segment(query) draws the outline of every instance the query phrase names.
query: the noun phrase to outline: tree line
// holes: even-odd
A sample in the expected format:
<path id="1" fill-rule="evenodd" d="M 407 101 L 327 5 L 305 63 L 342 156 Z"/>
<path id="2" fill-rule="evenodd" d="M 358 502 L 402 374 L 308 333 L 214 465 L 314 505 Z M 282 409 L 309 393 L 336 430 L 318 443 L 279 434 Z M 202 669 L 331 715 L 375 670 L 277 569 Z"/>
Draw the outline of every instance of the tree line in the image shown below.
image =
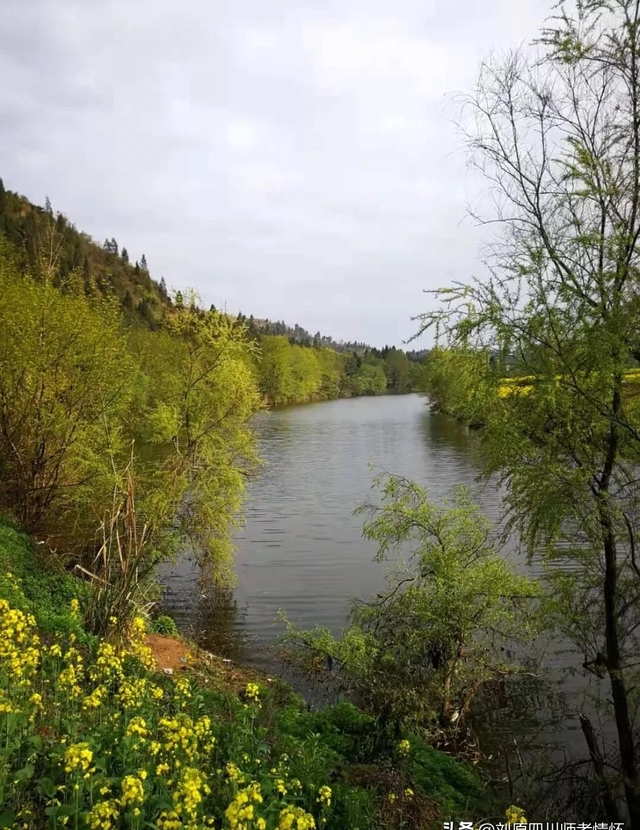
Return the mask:
<path id="1" fill-rule="evenodd" d="M 269 335 L 258 335 L 256 341 L 259 346 L 255 366 L 259 387 L 267 403 L 273 405 L 306 401 L 391 393 L 401 394 L 416 390 L 421 385 L 422 364 L 410 360 L 401 349 L 389 349 L 385 357 L 377 356 L 374 349 L 366 349 L 362 355 L 355 352 L 339 352 L 327 347 L 314 348 L 291 343 L 285 336 Z"/>

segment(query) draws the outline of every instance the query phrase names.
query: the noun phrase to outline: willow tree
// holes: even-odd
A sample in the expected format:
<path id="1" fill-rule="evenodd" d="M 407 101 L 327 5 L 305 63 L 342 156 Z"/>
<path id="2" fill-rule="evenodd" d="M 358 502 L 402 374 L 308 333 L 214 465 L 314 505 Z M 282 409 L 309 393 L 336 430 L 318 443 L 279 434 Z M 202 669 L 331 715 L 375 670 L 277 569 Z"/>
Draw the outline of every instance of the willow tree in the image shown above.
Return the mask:
<path id="1" fill-rule="evenodd" d="M 165 554 L 184 541 L 190 542 L 200 565 L 221 583 L 230 583 L 233 547 L 231 533 L 240 523 L 246 480 L 257 469 L 258 461 L 253 433 L 248 422 L 261 404 L 248 357 L 251 348 L 244 327 L 239 327 L 222 312 L 201 310 L 194 295 L 165 320 L 161 332 L 137 332 L 135 350 L 146 379 L 139 406 L 144 418 L 137 426 L 136 444 L 140 449 L 137 459 L 140 514 L 148 524 L 150 536 L 160 554 Z"/>
<path id="2" fill-rule="evenodd" d="M 546 545 L 547 556 L 570 560 L 571 569 L 556 583 L 557 597 L 566 604 L 561 619 L 565 631 L 585 651 L 584 667 L 609 679 L 622 788 L 633 829 L 640 829 L 640 786 L 633 704 L 637 691 L 637 623 L 640 574 L 635 554 L 640 523 L 637 470 L 640 459 L 640 425 L 637 406 L 625 385 L 625 370 L 640 353 L 640 0 L 579 0 L 574 8 L 561 3 L 533 47 L 486 63 L 468 103 L 466 128 L 472 160 L 489 183 L 494 208 L 480 219 L 502 230 L 486 254 L 487 277 L 437 291 L 438 309 L 421 316 L 422 331 L 434 325 L 454 345 L 496 346 L 515 354 L 532 380 L 528 393 L 507 396 L 487 425 L 488 470 L 500 471 L 507 486 L 511 523 L 530 546 Z M 603 787 L 617 790 L 602 772 Z"/>
<path id="3" fill-rule="evenodd" d="M 5 245 L 0 244 L 0 457 L 0 508 L 11 512 L 25 530 L 51 538 L 57 544 L 69 545 L 81 526 L 91 537 L 96 527 L 91 525 L 95 505 L 109 500 L 113 484 L 112 459 L 124 450 L 122 424 L 126 420 L 132 394 L 136 370 L 121 332 L 119 311 L 113 302 L 90 303 L 84 296 L 65 296 L 47 280 L 35 280 L 23 274 Z"/>

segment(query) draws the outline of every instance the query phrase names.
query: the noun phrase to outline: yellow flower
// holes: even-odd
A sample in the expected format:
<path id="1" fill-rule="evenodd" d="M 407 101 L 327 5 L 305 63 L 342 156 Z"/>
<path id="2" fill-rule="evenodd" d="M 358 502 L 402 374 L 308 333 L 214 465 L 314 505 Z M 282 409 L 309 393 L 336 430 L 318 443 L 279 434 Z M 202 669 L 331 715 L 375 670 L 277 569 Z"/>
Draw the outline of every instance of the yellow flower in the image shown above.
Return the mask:
<path id="1" fill-rule="evenodd" d="M 169 754 L 174 754 L 177 749 L 181 749 L 190 760 L 197 752 L 198 739 L 192 719 L 183 713 L 179 713 L 178 715 L 172 718 L 162 717 L 159 722 L 159 727 L 163 737 L 163 744 L 165 751 Z"/>
<path id="2" fill-rule="evenodd" d="M 259 688 L 257 684 L 249 682 L 251 683 L 247 683 L 245 691 L 245 696 L 249 699 L 258 701 L 259 695 Z"/>
<path id="3" fill-rule="evenodd" d="M 229 779 L 238 783 L 242 783 L 242 774 L 237 765 L 232 762 L 228 762 L 225 767 L 227 776 L 229 777 Z"/>
<path id="4" fill-rule="evenodd" d="M 87 818 L 91 830 L 110 830 L 115 824 L 119 816 L 117 802 L 112 800 L 95 803 Z"/>
<path id="5" fill-rule="evenodd" d="M 145 634 L 146 630 L 146 626 L 145 621 L 142 617 L 137 617 L 133 620 L 132 627 L 132 632 L 134 636 L 140 637 Z"/>
<path id="6" fill-rule="evenodd" d="M 83 710 L 98 709 L 102 704 L 103 698 L 107 695 L 107 690 L 105 686 L 102 685 L 95 688 L 91 694 L 83 699 L 82 706 Z"/>
<path id="7" fill-rule="evenodd" d="M 22 611 L 12 608 L 6 600 L 0 600 L 0 669 L 9 679 L 14 687 L 28 688 L 39 664 L 40 656 L 40 641 L 34 630 L 35 626 L 35 621 L 31 615 L 26 615 Z"/>
<path id="8" fill-rule="evenodd" d="M 141 717 L 136 717 L 132 718 L 127 728 L 125 733 L 127 737 L 136 736 L 140 738 L 143 741 L 148 737 L 148 731 L 146 721 Z"/>
<path id="9" fill-rule="evenodd" d="M 38 693 L 33 693 L 29 699 L 29 703 L 36 709 L 42 710 L 43 708 L 42 696 Z"/>
<path id="10" fill-rule="evenodd" d="M 175 811 L 168 811 L 170 812 L 163 811 L 157 821 L 158 830 L 179 830 L 183 827 L 182 822 Z"/>
<path id="11" fill-rule="evenodd" d="M 527 819 L 525 817 L 523 809 L 515 805 L 510 805 L 506 810 L 505 814 L 508 824 L 522 824 L 527 823 Z"/>
<path id="12" fill-rule="evenodd" d="M 332 792 L 330 786 L 324 785 L 318 790 L 318 796 L 317 801 L 322 804 L 326 804 L 326 806 L 330 806 Z"/>
<path id="13" fill-rule="evenodd" d="M 414 792 L 411 788 L 407 788 L 404 790 L 404 794 L 405 798 L 410 799 L 414 796 Z"/>
<path id="14" fill-rule="evenodd" d="M 408 755 L 410 751 L 410 742 L 405 739 L 398 742 L 397 748 L 398 752 L 402 755 Z"/>
<path id="15" fill-rule="evenodd" d="M 260 793 L 260 785 L 256 782 L 252 782 L 249 786 L 237 793 L 234 799 L 227 808 L 225 815 L 229 822 L 231 830 L 248 830 L 248 822 L 252 821 L 255 817 L 255 805 L 262 803 L 263 799 Z M 256 826 L 264 828 L 267 824 L 258 817 Z"/>
<path id="16" fill-rule="evenodd" d="M 182 677 L 177 679 L 174 685 L 175 690 L 178 694 L 187 698 L 191 696 L 191 684 L 188 678 Z"/>
<path id="17" fill-rule="evenodd" d="M 79 684 L 81 677 L 76 669 L 75 665 L 68 665 L 59 675 L 58 682 L 63 691 L 64 691 L 72 698 L 80 697 L 82 690 Z"/>
<path id="18" fill-rule="evenodd" d="M 292 830 L 295 824 L 296 830 L 313 830 L 316 826 L 313 816 L 305 812 L 302 808 L 294 806 L 288 806 L 280 812 L 278 830 Z"/>
<path id="19" fill-rule="evenodd" d="M 120 802 L 123 807 L 130 805 L 134 806 L 141 803 L 144 799 L 144 789 L 142 781 L 137 777 L 129 775 L 123 778 L 121 784 L 122 794 Z"/>
<path id="20" fill-rule="evenodd" d="M 394 804 L 397 799 L 397 795 L 394 793 L 389 793 L 387 796 L 388 801 Z"/>
<path id="21" fill-rule="evenodd" d="M 8 714 L 16 711 L 12 703 L 4 697 L 2 690 L 0 690 L 0 714 Z"/>
<path id="22" fill-rule="evenodd" d="M 118 697 L 123 707 L 128 710 L 134 710 L 139 708 L 146 702 L 149 688 L 149 680 L 144 677 L 140 678 L 126 678 L 121 681 L 118 690 Z"/>
<path id="23" fill-rule="evenodd" d="M 80 616 L 80 606 L 79 602 L 77 598 L 73 598 L 70 603 L 70 609 L 71 615 L 73 619 L 78 620 Z"/>
<path id="24" fill-rule="evenodd" d="M 99 646 L 96 658 L 94 665 L 90 669 L 89 674 L 92 680 L 108 684 L 113 681 L 120 680 L 123 676 L 123 669 L 121 657 L 114 645 L 106 641 L 102 641 Z"/>
<path id="25" fill-rule="evenodd" d="M 69 746 L 65 751 L 64 755 L 65 765 L 65 772 L 70 773 L 79 772 L 86 773 L 90 768 L 93 757 L 93 753 L 89 748 L 88 742 L 81 742 Z"/>
<path id="26" fill-rule="evenodd" d="M 187 767 L 183 771 L 174 795 L 175 810 L 181 816 L 191 822 L 195 822 L 200 804 L 202 803 L 203 795 L 209 795 L 210 789 L 206 783 L 206 777 L 202 772 L 194 768 Z"/>

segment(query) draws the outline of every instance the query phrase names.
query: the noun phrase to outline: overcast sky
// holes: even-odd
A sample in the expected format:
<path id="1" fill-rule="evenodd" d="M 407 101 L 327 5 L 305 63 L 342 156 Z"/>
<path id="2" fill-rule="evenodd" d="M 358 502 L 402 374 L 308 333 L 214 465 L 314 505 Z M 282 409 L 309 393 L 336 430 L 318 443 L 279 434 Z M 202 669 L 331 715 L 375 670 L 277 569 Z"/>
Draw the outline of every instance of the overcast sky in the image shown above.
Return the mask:
<path id="1" fill-rule="evenodd" d="M 175 288 L 195 286 L 206 304 L 295 324 L 339 338 L 398 345 L 416 331 L 410 317 L 426 309 L 429 300 L 421 291 L 481 273 L 478 257 L 479 231 L 466 216 L 466 203 L 476 199 L 484 184 L 467 172 L 461 142 L 453 125 L 456 93 L 471 91 L 481 59 L 493 50 L 513 47 L 532 40 L 551 7 L 550 0 L 201 0 L 1 0 L 0 17 L 0 171 L 6 186 L 42 205 L 48 194 L 54 207 L 98 241 L 113 237 L 136 259 L 145 252 L 152 275 Z"/>

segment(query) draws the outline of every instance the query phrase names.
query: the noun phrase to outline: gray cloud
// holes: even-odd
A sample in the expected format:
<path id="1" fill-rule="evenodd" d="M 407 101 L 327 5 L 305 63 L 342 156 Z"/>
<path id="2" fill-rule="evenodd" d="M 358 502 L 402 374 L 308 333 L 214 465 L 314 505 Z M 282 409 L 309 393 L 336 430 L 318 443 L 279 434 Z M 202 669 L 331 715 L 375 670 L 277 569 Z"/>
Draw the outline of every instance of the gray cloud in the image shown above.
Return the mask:
<path id="1" fill-rule="evenodd" d="M 477 196 L 482 183 L 468 175 L 453 124 L 453 93 L 471 88 L 480 59 L 493 49 L 511 47 L 532 38 L 550 9 L 549 0 L 451 0 L 446 5 L 439 0 L 237 0 L 227 4 L 204 0 L 7 0 L 0 10 L 0 151 L 5 185 L 41 203 L 48 194 L 55 207 L 98 240 L 114 236 L 137 258 L 145 251 L 154 276 L 175 287 L 196 286 L 205 302 L 290 322 L 340 338 L 364 340 L 377 345 L 405 340 L 416 330 L 409 318 L 427 307 L 422 290 L 477 272 L 478 229 L 464 219 L 466 201 Z"/>

